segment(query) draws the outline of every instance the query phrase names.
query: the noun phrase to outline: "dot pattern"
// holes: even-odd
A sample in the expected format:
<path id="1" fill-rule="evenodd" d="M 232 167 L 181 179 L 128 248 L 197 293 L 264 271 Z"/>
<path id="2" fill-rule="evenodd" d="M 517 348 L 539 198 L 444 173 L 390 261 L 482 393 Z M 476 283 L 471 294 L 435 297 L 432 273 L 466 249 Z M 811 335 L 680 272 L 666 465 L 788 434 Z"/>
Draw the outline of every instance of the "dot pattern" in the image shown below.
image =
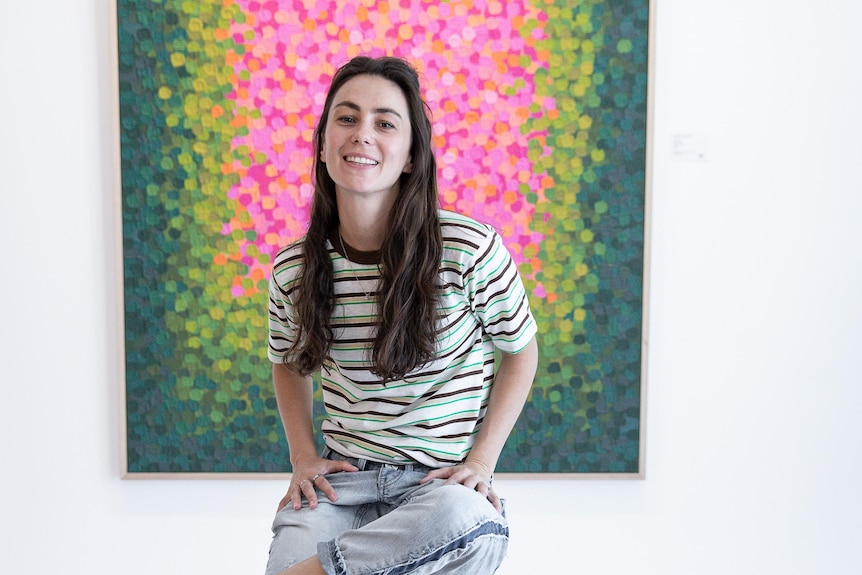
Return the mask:
<path id="1" fill-rule="evenodd" d="M 271 388 L 265 330 L 266 278 L 272 256 L 280 246 L 304 233 L 311 195 L 311 135 L 334 70 L 355 55 L 396 55 L 416 65 L 432 112 L 442 205 L 496 225 L 522 272 L 540 328 L 541 362 L 532 394 L 500 460 L 498 471 L 612 473 L 639 469 L 642 265 L 643 261 L 648 1 L 516 2 L 453 0 L 448 2 L 169 0 L 118 0 L 126 352 L 126 433 L 129 472 L 268 472 L 289 470 L 286 447 Z"/>

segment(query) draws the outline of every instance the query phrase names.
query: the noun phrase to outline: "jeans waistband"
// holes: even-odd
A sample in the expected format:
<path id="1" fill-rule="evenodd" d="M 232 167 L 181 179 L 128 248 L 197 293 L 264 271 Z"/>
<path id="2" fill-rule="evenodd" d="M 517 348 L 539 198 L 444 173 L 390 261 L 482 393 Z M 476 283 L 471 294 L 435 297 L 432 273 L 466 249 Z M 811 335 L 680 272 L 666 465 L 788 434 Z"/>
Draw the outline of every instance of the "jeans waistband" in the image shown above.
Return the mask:
<path id="1" fill-rule="evenodd" d="M 361 471 L 371 471 L 385 468 L 388 469 L 397 469 L 407 471 L 413 471 L 425 473 L 429 472 L 434 468 L 417 463 L 387 463 L 364 459 L 345 456 L 335 451 L 328 447 L 325 447 L 322 457 L 327 459 L 347 461 L 356 467 Z"/>

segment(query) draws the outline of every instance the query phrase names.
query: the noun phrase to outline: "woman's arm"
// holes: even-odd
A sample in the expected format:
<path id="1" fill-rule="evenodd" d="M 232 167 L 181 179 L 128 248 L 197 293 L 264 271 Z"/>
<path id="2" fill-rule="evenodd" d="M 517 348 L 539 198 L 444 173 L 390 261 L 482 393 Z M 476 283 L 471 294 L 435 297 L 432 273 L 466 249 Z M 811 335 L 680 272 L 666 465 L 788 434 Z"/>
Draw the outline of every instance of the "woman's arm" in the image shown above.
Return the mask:
<path id="1" fill-rule="evenodd" d="M 535 337 L 518 353 L 503 353 L 490 394 L 489 402 L 482 425 L 471 451 L 462 465 L 434 470 L 424 478 L 422 482 L 437 478 L 446 478 L 448 483 L 459 483 L 478 491 L 487 497 L 499 511 L 503 508 L 498 497 L 490 488 L 490 481 L 504 445 L 523 407 L 535 376 L 538 360 L 538 348 Z"/>
<path id="2" fill-rule="evenodd" d="M 357 471 L 355 467 L 344 461 L 335 461 L 323 459 L 318 456 L 314 439 L 313 412 L 313 385 L 311 376 L 302 376 L 292 371 L 282 364 L 273 364 L 273 378 L 279 412 L 288 442 L 291 463 L 293 472 L 290 485 L 286 494 L 279 504 L 279 510 L 291 502 L 294 509 L 300 509 L 303 495 L 308 501 L 309 507 L 314 508 L 317 504 L 317 496 L 314 487 L 319 488 L 331 501 L 336 499 L 336 493 L 322 475 L 338 471 Z M 311 480 L 318 475 L 316 481 Z"/>

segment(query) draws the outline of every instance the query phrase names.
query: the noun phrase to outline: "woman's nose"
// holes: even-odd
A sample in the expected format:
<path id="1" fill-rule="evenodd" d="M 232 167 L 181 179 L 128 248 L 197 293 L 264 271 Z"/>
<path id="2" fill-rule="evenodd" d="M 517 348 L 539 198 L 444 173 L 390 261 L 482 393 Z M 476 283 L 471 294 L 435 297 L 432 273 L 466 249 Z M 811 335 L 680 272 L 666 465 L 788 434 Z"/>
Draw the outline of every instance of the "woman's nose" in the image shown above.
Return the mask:
<path id="1" fill-rule="evenodd" d="M 370 126 L 365 123 L 361 122 L 356 124 L 356 127 L 353 134 L 353 141 L 356 143 L 361 143 L 370 144 L 373 140 L 373 133 Z"/>

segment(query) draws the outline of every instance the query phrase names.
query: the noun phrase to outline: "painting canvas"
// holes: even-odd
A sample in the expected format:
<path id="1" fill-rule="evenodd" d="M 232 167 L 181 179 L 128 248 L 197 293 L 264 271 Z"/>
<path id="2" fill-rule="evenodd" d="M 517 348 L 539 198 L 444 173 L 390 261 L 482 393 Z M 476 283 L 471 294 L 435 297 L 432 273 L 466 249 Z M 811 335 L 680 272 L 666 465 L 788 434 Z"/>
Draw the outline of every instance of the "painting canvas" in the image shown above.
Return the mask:
<path id="1" fill-rule="evenodd" d="M 418 69 L 432 117 L 442 207 L 472 216 L 497 228 L 520 269 L 539 328 L 540 365 L 528 401 L 499 461 L 498 473 L 643 477 L 648 204 L 649 57 L 651 13 L 649 0 L 390 0 L 116 0 L 119 191 L 122 244 L 123 358 L 122 413 L 123 476 L 132 477 L 264 476 L 289 472 L 288 452 L 277 410 L 265 348 L 268 269 L 277 249 L 304 234 L 311 200 L 311 138 L 328 85 L 337 68 L 356 55 L 394 55 L 410 61 Z"/>

